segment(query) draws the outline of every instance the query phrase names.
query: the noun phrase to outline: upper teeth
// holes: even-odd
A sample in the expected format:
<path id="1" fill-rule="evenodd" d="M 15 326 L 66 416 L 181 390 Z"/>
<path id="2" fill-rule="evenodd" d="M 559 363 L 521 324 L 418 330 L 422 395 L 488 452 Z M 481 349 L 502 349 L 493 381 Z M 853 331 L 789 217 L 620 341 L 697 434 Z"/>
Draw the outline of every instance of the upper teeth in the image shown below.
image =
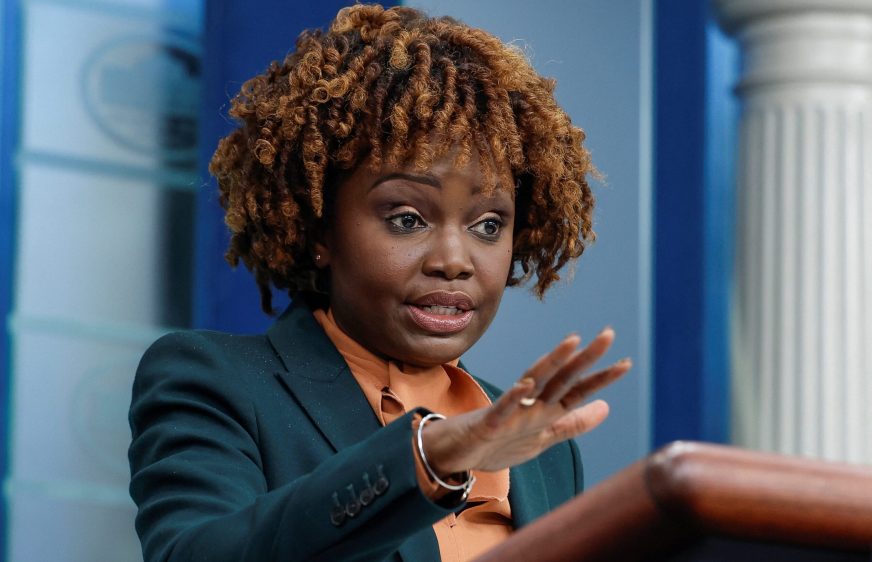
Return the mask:
<path id="1" fill-rule="evenodd" d="M 440 315 L 456 315 L 462 313 L 463 311 L 456 307 L 434 306 L 423 306 L 422 308 L 426 311 L 433 314 Z"/>

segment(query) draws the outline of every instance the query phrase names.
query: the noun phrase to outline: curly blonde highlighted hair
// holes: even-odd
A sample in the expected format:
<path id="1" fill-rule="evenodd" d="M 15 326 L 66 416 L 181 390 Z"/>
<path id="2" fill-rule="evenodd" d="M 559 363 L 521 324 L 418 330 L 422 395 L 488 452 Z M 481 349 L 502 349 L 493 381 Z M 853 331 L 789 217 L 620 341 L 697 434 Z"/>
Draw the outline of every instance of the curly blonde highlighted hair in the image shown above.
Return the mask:
<path id="1" fill-rule="evenodd" d="M 593 170 L 588 151 L 583 147 L 584 133 L 554 101 L 555 80 L 539 77 L 521 52 L 488 33 L 447 17 L 432 18 L 410 7 L 383 8 L 377 5 L 356 5 L 341 10 L 327 32 L 316 30 L 302 32 L 293 51 L 282 63 L 272 63 L 266 72 L 247 81 L 233 100 L 230 113 L 242 126 L 220 141 L 209 167 L 219 184 L 221 201 L 232 236 L 226 259 L 235 267 L 241 260 L 256 278 L 264 311 L 272 312 L 270 285 L 292 293 L 317 289 L 320 274 L 309 254 L 313 233 L 329 211 L 337 178 L 360 165 L 428 168 L 439 159 L 453 153 L 455 166 L 464 166 L 476 151 L 488 189 L 513 189 L 516 205 L 512 267 L 506 285 L 515 285 L 535 275 L 534 292 L 541 297 L 570 259 L 578 258 L 594 236 L 592 229 L 593 196 L 586 178 Z"/>

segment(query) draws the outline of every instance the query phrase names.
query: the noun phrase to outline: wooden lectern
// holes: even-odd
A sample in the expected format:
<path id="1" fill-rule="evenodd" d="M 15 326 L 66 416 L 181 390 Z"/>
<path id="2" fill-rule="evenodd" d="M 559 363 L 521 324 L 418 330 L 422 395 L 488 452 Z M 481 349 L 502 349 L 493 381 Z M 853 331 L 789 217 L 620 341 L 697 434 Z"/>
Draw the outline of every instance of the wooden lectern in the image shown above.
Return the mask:
<path id="1" fill-rule="evenodd" d="M 514 534 L 509 540 L 479 558 L 476 562 L 534 562 L 668 560 L 673 561 L 813 561 L 842 560 L 872 561 L 872 467 L 831 463 L 702 443 L 676 442 L 663 448 Z"/>

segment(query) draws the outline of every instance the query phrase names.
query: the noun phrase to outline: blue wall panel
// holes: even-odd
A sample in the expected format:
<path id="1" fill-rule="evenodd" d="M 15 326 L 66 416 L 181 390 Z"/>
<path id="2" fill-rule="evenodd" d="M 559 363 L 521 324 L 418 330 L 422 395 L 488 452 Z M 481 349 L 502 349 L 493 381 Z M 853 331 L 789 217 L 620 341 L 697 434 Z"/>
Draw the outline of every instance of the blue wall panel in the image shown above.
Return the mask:
<path id="1" fill-rule="evenodd" d="M 735 169 L 736 129 L 739 117 L 738 102 L 732 90 L 738 78 L 739 58 L 736 43 L 725 36 L 713 21 L 709 21 L 706 30 L 707 46 L 706 93 L 706 126 L 704 236 L 705 252 L 704 271 L 704 341 L 702 402 L 705 407 L 700 436 L 709 441 L 729 442 L 730 365 L 729 332 L 729 318 L 735 224 Z"/>
<path id="2" fill-rule="evenodd" d="M 691 0 L 656 3 L 655 216 L 655 325 L 654 446 L 680 438 L 723 442 L 728 440 L 729 363 L 728 358 L 728 312 L 733 230 L 732 180 L 735 105 L 729 88 L 735 78 L 735 47 L 720 34 L 712 22 L 707 3 Z"/>
<path id="3" fill-rule="evenodd" d="M 21 23 L 20 4 L 18 0 L 4 0 L 0 17 L 0 65 L 0 145 L 0 323 L 0 403 L 0 473 L 4 482 L 8 471 L 8 460 L 9 386 L 11 363 L 8 320 L 12 307 L 14 261 L 17 178 L 14 164 L 18 146 L 19 128 L 20 54 L 20 39 Z M 4 502 L 0 509 L 0 558 L 4 558 L 6 551 L 6 506 Z"/>
<path id="4" fill-rule="evenodd" d="M 342 6 L 353 4 L 352 0 L 337 0 L 290 2 L 279 0 L 262 1 L 255 4 L 230 0 L 211 0 L 206 2 L 203 81 L 203 101 L 200 125 L 200 165 L 202 185 L 199 197 L 195 273 L 194 326 L 238 332 L 261 332 L 273 321 L 260 311 L 260 300 L 253 278 L 242 266 L 233 272 L 222 258 L 228 244 L 229 236 L 218 201 L 217 187 L 206 169 L 218 140 L 233 129 L 233 124 L 226 116 L 230 101 L 244 81 L 265 69 L 271 61 L 283 59 L 293 48 L 297 37 L 303 29 L 326 26 Z M 280 312 L 287 298 L 274 298 L 274 308 Z M 397 4 L 382 1 L 383 6 Z"/>
<path id="5" fill-rule="evenodd" d="M 705 48 L 704 24 L 707 10 L 701 1 L 657 2 L 655 17 L 656 40 L 655 181 L 655 319 L 654 444 L 658 445 L 676 438 L 699 438 L 702 415 L 701 388 L 703 361 L 702 305 L 703 239 L 704 142 Z"/>

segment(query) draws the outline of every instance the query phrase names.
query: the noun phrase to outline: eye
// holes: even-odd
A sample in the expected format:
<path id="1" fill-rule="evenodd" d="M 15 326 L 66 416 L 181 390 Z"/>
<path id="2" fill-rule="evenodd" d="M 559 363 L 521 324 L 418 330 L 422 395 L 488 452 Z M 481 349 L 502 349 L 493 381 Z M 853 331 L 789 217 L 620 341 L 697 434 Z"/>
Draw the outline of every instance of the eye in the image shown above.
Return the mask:
<path id="1" fill-rule="evenodd" d="M 409 212 L 404 212 L 388 218 L 387 220 L 389 224 L 393 229 L 401 231 L 409 231 L 426 227 L 427 225 L 418 214 Z"/>
<path id="2" fill-rule="evenodd" d="M 503 224 L 501 219 L 495 217 L 491 217 L 478 222 L 470 228 L 470 230 L 483 236 L 493 238 L 499 235 Z"/>

